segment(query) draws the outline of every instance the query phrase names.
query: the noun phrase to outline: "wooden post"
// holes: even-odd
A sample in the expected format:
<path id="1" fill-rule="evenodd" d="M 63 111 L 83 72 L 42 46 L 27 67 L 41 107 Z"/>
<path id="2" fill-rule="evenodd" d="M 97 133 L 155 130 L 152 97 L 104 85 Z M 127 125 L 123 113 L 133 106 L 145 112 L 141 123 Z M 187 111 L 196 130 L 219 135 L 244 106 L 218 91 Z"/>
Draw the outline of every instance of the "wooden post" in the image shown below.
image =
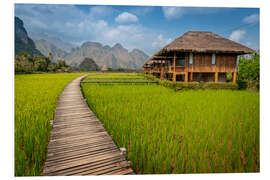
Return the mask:
<path id="1" fill-rule="evenodd" d="M 188 82 L 188 72 L 185 72 L 185 77 L 184 82 Z"/>
<path id="2" fill-rule="evenodd" d="M 190 82 L 194 81 L 193 80 L 193 72 L 190 72 Z"/>
<path id="3" fill-rule="evenodd" d="M 161 66 L 160 79 L 163 80 L 164 78 L 164 70 L 163 63 Z"/>
<path id="4" fill-rule="evenodd" d="M 176 79 L 176 52 L 174 52 L 173 65 L 173 80 L 175 83 Z"/>
<path id="5" fill-rule="evenodd" d="M 214 81 L 217 82 L 218 82 L 218 72 L 215 72 L 215 76 Z"/>
<path id="6" fill-rule="evenodd" d="M 173 82 L 176 82 L 176 73 L 173 73 Z"/>
<path id="7" fill-rule="evenodd" d="M 233 73 L 233 83 L 236 83 L 237 72 L 235 70 Z"/>
<path id="8" fill-rule="evenodd" d="M 171 72 L 171 60 L 168 61 L 169 65 L 169 72 Z"/>

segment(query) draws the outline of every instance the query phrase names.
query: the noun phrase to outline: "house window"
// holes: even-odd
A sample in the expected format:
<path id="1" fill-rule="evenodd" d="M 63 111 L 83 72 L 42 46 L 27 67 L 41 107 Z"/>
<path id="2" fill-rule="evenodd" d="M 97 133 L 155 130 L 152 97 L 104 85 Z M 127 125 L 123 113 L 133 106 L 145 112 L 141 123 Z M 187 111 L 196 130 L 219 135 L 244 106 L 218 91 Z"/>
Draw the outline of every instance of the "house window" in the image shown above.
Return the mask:
<path id="1" fill-rule="evenodd" d="M 184 55 L 181 56 L 176 59 L 176 66 L 185 66 L 186 61 L 185 63 L 186 60 Z"/>
<path id="2" fill-rule="evenodd" d="M 189 55 L 189 64 L 193 64 L 193 54 L 191 52 Z"/>
<path id="3" fill-rule="evenodd" d="M 212 56 L 212 64 L 216 64 L 216 54 L 213 53 Z"/>

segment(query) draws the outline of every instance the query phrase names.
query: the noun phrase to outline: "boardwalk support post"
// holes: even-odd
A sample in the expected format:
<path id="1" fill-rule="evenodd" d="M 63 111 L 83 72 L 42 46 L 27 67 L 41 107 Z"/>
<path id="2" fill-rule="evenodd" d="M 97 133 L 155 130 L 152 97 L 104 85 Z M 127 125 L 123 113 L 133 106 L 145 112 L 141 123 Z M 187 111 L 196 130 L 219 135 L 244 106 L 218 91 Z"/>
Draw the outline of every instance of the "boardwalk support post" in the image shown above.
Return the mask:
<path id="1" fill-rule="evenodd" d="M 53 120 L 50 120 L 50 124 L 53 128 Z"/>
<path id="2" fill-rule="evenodd" d="M 122 147 L 121 149 L 120 147 L 120 151 L 122 155 L 126 156 L 126 148 Z"/>

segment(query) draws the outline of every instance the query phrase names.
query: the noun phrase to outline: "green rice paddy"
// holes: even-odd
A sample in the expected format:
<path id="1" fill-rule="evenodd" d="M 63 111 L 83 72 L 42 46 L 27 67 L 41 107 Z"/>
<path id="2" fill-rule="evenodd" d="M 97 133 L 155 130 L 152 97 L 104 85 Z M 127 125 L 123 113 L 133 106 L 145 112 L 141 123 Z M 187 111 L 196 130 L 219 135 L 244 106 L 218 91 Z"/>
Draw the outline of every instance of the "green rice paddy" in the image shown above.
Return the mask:
<path id="1" fill-rule="evenodd" d="M 15 175 L 18 176 L 40 175 L 46 155 L 47 146 L 49 138 L 49 133 L 51 129 L 49 121 L 54 119 L 54 113 L 59 96 L 67 84 L 73 79 L 82 75 L 83 74 L 33 74 L 31 75 L 15 75 L 15 147 Z"/>
<path id="2" fill-rule="evenodd" d="M 169 88 L 153 84 L 136 84 L 132 83 L 122 84 L 99 84 L 85 83 L 81 84 L 83 93 L 90 107 L 104 125 L 106 129 L 118 146 L 127 148 L 127 159 L 132 162 L 132 168 L 139 174 L 201 173 L 222 172 L 259 172 L 260 168 L 259 141 L 259 94 L 246 91 L 216 90 L 204 90 L 176 92 Z M 53 118 L 59 95 L 71 80 L 83 74 L 35 74 L 33 75 L 15 75 L 15 176 L 40 175 L 46 155 L 46 151 L 51 128 L 49 124 Z M 93 73 L 87 78 L 98 77 L 144 77 L 139 74 Z"/>
<path id="3" fill-rule="evenodd" d="M 197 173 L 204 173 L 245 172 L 258 172 L 260 168 L 259 163 L 259 94 L 252 93 L 247 91 L 215 90 L 204 90 L 180 92 L 176 92 L 171 89 L 154 84 L 149 85 L 145 84 L 82 84 L 83 92 L 90 107 L 101 121 L 118 146 L 127 148 L 127 158 L 132 162 L 132 166 L 136 173 L 143 174 Z"/>

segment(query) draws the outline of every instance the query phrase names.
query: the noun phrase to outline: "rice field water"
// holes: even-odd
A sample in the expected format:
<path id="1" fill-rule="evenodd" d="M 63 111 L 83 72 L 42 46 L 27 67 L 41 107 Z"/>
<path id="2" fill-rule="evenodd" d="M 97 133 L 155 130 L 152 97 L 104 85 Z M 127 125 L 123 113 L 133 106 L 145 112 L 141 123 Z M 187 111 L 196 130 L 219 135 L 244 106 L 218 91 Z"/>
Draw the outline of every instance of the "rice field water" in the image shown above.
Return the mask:
<path id="1" fill-rule="evenodd" d="M 154 84 L 101 84 L 83 83 L 82 88 L 83 92 L 89 106 L 101 121 L 118 146 L 127 148 L 127 157 L 132 163 L 133 169 L 139 174 L 199 173 L 246 172 L 258 172 L 260 168 L 259 157 L 259 94 L 243 91 L 221 90 L 202 90 L 194 91 L 176 92 L 171 89 Z M 94 75 L 100 77 L 105 75 Z M 114 73 L 113 77 L 118 76 Z M 107 74 L 106 77 L 111 75 Z"/>
<path id="2" fill-rule="evenodd" d="M 59 96 L 67 84 L 73 79 L 82 75 L 84 75 L 79 73 L 75 74 L 42 74 L 20 75 L 15 75 L 15 175 L 18 176 L 40 175 L 46 155 L 47 146 L 49 138 L 49 133 L 51 129 L 49 121 L 54 119 L 54 113 Z"/>

